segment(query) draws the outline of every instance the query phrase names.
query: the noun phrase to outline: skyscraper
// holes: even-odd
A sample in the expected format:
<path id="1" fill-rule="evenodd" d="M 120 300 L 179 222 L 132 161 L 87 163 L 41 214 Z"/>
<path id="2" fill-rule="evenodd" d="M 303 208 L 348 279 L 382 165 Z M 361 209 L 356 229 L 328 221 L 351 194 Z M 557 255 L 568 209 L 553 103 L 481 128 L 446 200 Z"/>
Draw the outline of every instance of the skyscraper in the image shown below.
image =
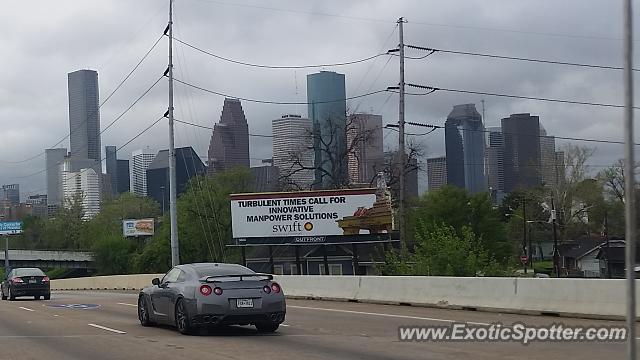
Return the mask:
<path id="1" fill-rule="evenodd" d="M 548 134 L 541 123 L 540 126 L 540 169 L 541 181 L 546 185 L 554 187 L 557 183 L 556 164 L 555 137 L 546 135 Z"/>
<path id="2" fill-rule="evenodd" d="M 130 191 L 130 169 L 129 160 L 117 159 L 117 188 L 116 190 L 118 194 L 121 194 Z"/>
<path id="3" fill-rule="evenodd" d="M 67 154 L 67 149 L 63 148 L 57 148 L 55 149 L 46 149 L 45 152 L 46 174 L 47 190 L 47 200 L 49 205 L 61 205 L 62 201 L 62 194 L 61 171 L 60 166 Z"/>
<path id="4" fill-rule="evenodd" d="M 237 166 L 250 167 L 249 154 L 249 144 L 248 125 L 240 100 L 236 99 L 225 98 L 219 123 L 215 124 L 208 151 L 208 173 L 214 173 L 230 169 Z"/>
<path id="5" fill-rule="evenodd" d="M 445 138 L 447 169 L 447 183 L 462 188 L 466 188 L 469 192 L 474 193 L 487 191 L 484 162 L 485 158 L 485 142 L 484 127 L 481 116 L 476 109 L 474 104 L 463 104 L 454 106 L 445 123 Z"/>
<path id="6" fill-rule="evenodd" d="M 147 196 L 147 175 L 146 171 L 156 154 L 148 148 L 132 152 L 131 169 L 131 192 L 141 196 Z"/>
<path id="7" fill-rule="evenodd" d="M 434 191 L 439 189 L 447 184 L 447 174 L 446 157 L 438 157 L 434 158 L 428 158 L 427 161 L 428 187 L 428 191 Z"/>
<path id="8" fill-rule="evenodd" d="M 86 158 L 101 161 L 100 123 L 98 75 L 95 70 L 79 70 L 68 74 L 69 117 L 70 129 L 70 151 L 72 157 Z"/>
<path id="9" fill-rule="evenodd" d="M 507 118 L 502 118 L 502 130 L 504 141 L 504 187 L 505 192 L 511 192 L 519 188 L 529 188 L 539 186 L 541 182 L 540 166 L 541 162 L 540 129 L 539 116 L 532 116 L 528 113 L 512 114 Z"/>
<path id="10" fill-rule="evenodd" d="M 11 205 L 15 206 L 20 204 L 20 199 L 19 184 L 6 184 L 1 186 L 0 199 L 6 201 Z"/>
<path id="11" fill-rule="evenodd" d="M 75 157 L 68 157 L 61 163 L 62 193 L 64 206 L 71 206 L 74 201 L 79 201 L 83 211 L 83 219 L 87 220 L 92 218 L 100 212 L 101 198 L 100 175 L 90 166 L 83 167 L 81 163 Z M 86 159 L 89 160 L 83 165 L 92 165 L 95 160 Z M 80 168 L 73 168 L 76 166 L 80 166 Z"/>
<path id="12" fill-rule="evenodd" d="M 499 127 L 492 127 L 488 128 L 489 136 L 488 135 L 489 141 L 486 154 L 486 164 L 488 183 L 490 190 L 500 191 L 504 190 L 504 140 L 501 128 Z"/>
<path id="13" fill-rule="evenodd" d="M 110 182 L 108 187 L 113 195 L 117 194 L 118 173 L 116 149 L 116 146 L 105 146 L 106 168 L 106 173 Z"/>
<path id="14" fill-rule="evenodd" d="M 310 187 L 314 180 L 313 161 L 314 155 L 313 151 L 312 130 L 312 125 L 310 120 L 299 115 L 288 114 L 272 121 L 273 147 L 272 151 L 273 161 L 273 165 L 279 169 L 279 175 L 283 180 L 283 187 L 286 189 L 306 189 Z"/>
<path id="15" fill-rule="evenodd" d="M 349 178 L 351 183 L 370 184 L 374 181 L 377 173 L 384 170 L 383 136 L 382 131 L 382 116 L 362 113 L 350 115 L 347 127 L 347 148 L 350 149 L 348 155 L 348 168 Z"/>
<path id="16" fill-rule="evenodd" d="M 314 156 L 315 178 L 314 186 L 320 188 L 342 187 L 348 183 L 346 132 L 346 100 L 345 75 L 334 72 L 322 71 L 321 72 L 307 75 L 307 93 L 308 113 L 313 125 Z"/>
<path id="17" fill-rule="evenodd" d="M 161 205 L 164 211 L 169 210 L 169 161 L 168 150 L 160 150 L 146 169 L 147 194 Z M 200 158 L 191 147 L 183 147 L 181 148 L 176 148 L 176 189 L 177 195 L 182 194 L 186 189 L 190 179 L 196 176 L 204 175 L 206 171 L 205 167 Z"/>

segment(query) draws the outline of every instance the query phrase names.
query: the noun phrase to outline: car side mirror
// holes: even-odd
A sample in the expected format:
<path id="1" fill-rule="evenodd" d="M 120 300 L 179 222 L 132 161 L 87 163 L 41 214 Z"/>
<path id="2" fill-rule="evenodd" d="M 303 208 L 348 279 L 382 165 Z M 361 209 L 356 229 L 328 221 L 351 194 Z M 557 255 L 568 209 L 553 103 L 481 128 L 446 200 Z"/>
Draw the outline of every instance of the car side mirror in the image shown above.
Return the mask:
<path id="1" fill-rule="evenodd" d="M 158 278 L 153 278 L 152 280 L 152 284 L 156 286 L 159 286 L 160 284 L 160 279 Z"/>

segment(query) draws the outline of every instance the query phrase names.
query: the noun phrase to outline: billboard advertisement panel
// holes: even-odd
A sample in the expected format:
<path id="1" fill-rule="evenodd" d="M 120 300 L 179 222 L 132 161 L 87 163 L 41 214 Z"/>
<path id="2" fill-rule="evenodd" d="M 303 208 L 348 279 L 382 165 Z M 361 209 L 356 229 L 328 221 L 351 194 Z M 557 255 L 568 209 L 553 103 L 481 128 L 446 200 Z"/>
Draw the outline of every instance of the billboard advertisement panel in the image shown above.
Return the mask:
<path id="1" fill-rule="evenodd" d="M 387 233 L 393 231 L 393 222 L 390 199 L 387 193 L 373 188 L 359 189 L 292 192 L 233 194 L 231 198 L 232 232 L 235 239 L 265 237 L 299 237 L 332 236 Z"/>
<path id="2" fill-rule="evenodd" d="M 152 236 L 154 233 L 154 219 L 128 219 L 123 221 L 123 234 L 125 237 Z"/>

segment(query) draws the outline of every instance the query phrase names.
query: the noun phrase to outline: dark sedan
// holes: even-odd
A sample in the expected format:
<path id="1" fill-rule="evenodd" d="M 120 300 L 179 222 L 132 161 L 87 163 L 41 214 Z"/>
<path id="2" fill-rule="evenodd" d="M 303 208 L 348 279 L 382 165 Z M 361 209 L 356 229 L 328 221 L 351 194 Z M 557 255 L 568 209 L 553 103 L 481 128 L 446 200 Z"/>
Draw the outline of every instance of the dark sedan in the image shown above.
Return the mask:
<path id="1" fill-rule="evenodd" d="M 274 332 L 285 319 L 286 307 L 284 295 L 280 285 L 273 281 L 273 275 L 256 273 L 242 265 L 215 263 L 192 264 L 178 265 L 165 274 L 162 279 L 155 278 L 152 282 L 153 286 L 144 289 L 140 292 L 138 302 L 138 316 L 142 326 L 149 326 L 159 323 L 176 326 L 182 334 L 189 334 L 199 327 L 222 325 L 253 325 L 261 332 Z"/>
<path id="2" fill-rule="evenodd" d="M 50 281 L 48 276 L 41 270 L 37 268 L 17 268 L 11 270 L 7 275 L 7 279 L 1 283 L 1 296 L 3 301 L 8 299 L 12 301 L 17 297 L 26 296 L 33 296 L 37 301 L 42 296 L 46 300 L 50 300 Z"/>

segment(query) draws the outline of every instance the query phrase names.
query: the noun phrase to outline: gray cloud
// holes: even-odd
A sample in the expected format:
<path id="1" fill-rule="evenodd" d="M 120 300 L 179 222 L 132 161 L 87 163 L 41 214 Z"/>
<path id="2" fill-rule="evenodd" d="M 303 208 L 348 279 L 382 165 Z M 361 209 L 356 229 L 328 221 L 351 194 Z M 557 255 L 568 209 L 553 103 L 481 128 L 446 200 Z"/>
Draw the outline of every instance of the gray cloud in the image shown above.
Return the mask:
<path id="1" fill-rule="evenodd" d="M 621 12 L 616 5 L 595 0 L 547 1 L 531 0 L 513 1 L 409 0 L 387 1 L 284 1 L 178 0 L 176 4 L 176 37 L 226 57 L 266 64 L 303 64 L 341 61 L 365 57 L 397 45 L 397 32 L 390 38 L 396 17 L 406 16 L 405 37 L 406 43 L 437 48 L 612 65 L 621 65 Z M 69 133 L 66 73 L 82 68 L 93 68 L 99 72 L 101 99 L 105 98 L 160 35 L 166 25 L 167 1 L 152 0 L 74 1 L 34 1 L 6 4 L 0 16 L 3 52 L 0 65 L 0 160 L 16 161 L 41 152 Z M 436 54 L 426 59 L 407 62 L 407 82 L 451 88 L 620 104 L 622 100 L 621 72 L 485 59 L 445 54 Z M 622 138 L 621 110 L 439 92 L 426 96 L 407 98 L 407 119 L 441 125 L 453 104 L 486 101 L 486 125 L 498 125 L 499 119 L 517 111 L 538 114 L 549 134 L 618 140 Z M 306 75 L 317 70 L 271 70 L 248 68 L 216 60 L 176 43 L 176 77 L 233 96 L 280 101 L 306 101 Z M 130 80 L 100 111 L 103 128 L 161 75 L 166 66 L 166 43 L 164 39 Z M 162 81 L 152 92 L 102 137 L 103 145 L 121 145 L 164 113 L 167 104 L 166 81 Z M 330 69 L 347 74 L 347 93 L 352 96 L 398 83 L 397 58 L 382 57 L 368 63 Z M 176 117 L 212 127 L 220 115 L 223 98 L 176 84 Z M 17 164 L 0 163 L 0 183 L 20 183 L 24 192 L 44 191 L 44 174 L 21 179 L 17 178 L 44 169 L 44 156 L 29 162 Z M 270 134 L 270 121 L 285 113 L 306 113 L 306 105 L 267 105 L 243 102 L 251 133 Z M 381 94 L 349 102 L 349 108 L 382 113 L 385 122 L 397 122 L 397 95 Z M 201 157 L 206 157 L 210 131 L 177 124 L 176 137 L 177 145 L 193 145 Z M 126 159 L 132 150 L 147 146 L 157 150 L 167 146 L 167 124 L 163 122 L 122 150 L 119 156 Z M 593 165 L 608 164 L 622 156 L 621 146 L 599 144 Z M 428 156 L 444 154 L 442 131 L 417 139 L 426 146 Z M 251 155 L 254 163 L 271 155 L 270 139 L 251 138 Z M 393 148 L 398 136 L 390 131 L 385 137 L 387 148 Z M 533 33 L 570 34 L 579 36 L 542 35 Z M 516 30 L 497 32 L 486 28 Z M 334 13 L 343 17 L 318 15 Z"/>

